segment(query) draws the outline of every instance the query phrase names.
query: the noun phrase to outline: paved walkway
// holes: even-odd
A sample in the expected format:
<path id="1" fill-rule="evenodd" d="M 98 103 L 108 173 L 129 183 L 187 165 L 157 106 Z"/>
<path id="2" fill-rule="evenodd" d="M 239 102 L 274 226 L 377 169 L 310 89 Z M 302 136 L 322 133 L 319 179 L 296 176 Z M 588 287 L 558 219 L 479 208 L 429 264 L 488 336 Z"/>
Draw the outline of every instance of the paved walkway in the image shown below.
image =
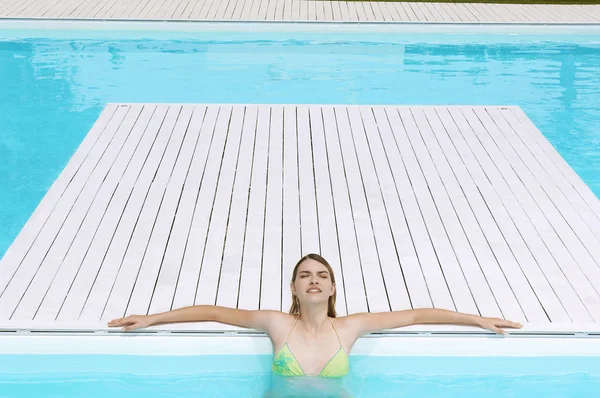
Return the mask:
<path id="1" fill-rule="evenodd" d="M 317 21 L 421 22 L 500 23 L 600 23 L 600 5 L 528 5 L 482 4 L 403 2 L 366 2 L 287 0 L 0 0 L 0 18 L 54 18 L 77 19 L 138 19 L 161 20 L 258 20 Z"/>

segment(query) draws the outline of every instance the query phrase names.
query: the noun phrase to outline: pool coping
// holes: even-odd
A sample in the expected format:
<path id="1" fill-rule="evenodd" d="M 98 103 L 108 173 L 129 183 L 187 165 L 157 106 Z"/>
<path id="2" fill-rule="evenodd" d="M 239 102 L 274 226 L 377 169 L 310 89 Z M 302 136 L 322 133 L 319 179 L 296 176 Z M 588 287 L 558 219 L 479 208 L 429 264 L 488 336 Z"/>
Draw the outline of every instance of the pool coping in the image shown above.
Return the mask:
<path id="1" fill-rule="evenodd" d="M 73 355 L 80 354 L 103 355 L 158 355 L 181 356 L 220 355 L 270 355 L 274 352 L 271 342 L 266 336 L 202 335 L 194 334 L 173 336 L 132 334 L 128 335 L 116 334 L 111 336 L 96 333 L 92 335 L 76 335 L 64 334 L 27 336 L 19 334 L 7 335 L 0 333 L 0 355 Z M 350 355 L 387 356 L 447 356 L 476 357 L 487 356 L 510 357 L 560 357 L 564 356 L 593 357 L 600 357 L 600 338 L 582 337 L 567 339 L 553 337 L 499 336 L 434 336 L 420 337 L 408 336 L 372 335 L 358 339 Z"/>

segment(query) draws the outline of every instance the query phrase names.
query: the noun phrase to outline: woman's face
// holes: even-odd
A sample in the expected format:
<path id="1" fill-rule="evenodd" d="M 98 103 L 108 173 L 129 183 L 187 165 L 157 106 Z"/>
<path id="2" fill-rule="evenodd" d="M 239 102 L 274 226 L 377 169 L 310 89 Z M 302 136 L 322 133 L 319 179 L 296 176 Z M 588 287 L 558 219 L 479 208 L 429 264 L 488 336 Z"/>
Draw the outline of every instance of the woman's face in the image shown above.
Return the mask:
<path id="1" fill-rule="evenodd" d="M 310 303 L 328 302 L 329 297 L 333 295 L 335 291 L 335 286 L 332 282 L 331 276 L 326 266 L 315 260 L 311 259 L 307 259 L 299 265 L 295 281 L 291 283 L 292 294 L 296 295 L 301 303 L 305 302 Z"/>

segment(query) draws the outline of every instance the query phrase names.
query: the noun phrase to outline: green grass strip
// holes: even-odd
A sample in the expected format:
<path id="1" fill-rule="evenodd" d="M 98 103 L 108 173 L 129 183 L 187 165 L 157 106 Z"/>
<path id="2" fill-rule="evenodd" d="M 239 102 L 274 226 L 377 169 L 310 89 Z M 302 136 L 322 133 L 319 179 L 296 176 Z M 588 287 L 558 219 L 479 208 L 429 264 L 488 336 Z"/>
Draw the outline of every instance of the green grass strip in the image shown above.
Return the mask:
<path id="1" fill-rule="evenodd" d="M 488 1 L 476 0 L 464 0 L 460 1 L 452 0 L 344 0 L 347 1 L 363 1 L 386 2 L 429 2 L 433 3 L 437 2 L 448 3 L 475 3 L 498 4 L 553 4 L 572 5 L 595 4 L 600 4 L 600 0 L 526 0 L 517 1 L 515 0 L 492 0 Z"/>

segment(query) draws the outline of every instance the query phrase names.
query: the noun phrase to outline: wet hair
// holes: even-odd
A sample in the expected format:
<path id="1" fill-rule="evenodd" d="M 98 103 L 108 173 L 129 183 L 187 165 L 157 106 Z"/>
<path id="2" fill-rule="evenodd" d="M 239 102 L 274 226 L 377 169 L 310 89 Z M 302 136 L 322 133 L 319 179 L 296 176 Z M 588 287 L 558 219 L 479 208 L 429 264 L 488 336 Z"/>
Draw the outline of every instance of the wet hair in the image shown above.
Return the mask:
<path id="1" fill-rule="evenodd" d="M 301 263 L 308 259 L 312 259 L 324 265 L 327 269 L 330 275 L 331 281 L 335 286 L 335 278 L 333 270 L 330 264 L 322 257 L 318 254 L 311 253 L 304 256 L 298 261 L 293 270 L 292 278 L 291 282 L 294 283 L 296 279 L 299 267 Z M 336 312 L 335 308 L 336 302 L 336 290 L 333 295 L 329 297 L 328 302 L 328 316 L 334 318 L 336 317 Z M 292 303 L 291 307 L 289 311 L 290 314 L 300 314 L 300 304 L 298 299 L 296 295 L 292 295 Z"/>

